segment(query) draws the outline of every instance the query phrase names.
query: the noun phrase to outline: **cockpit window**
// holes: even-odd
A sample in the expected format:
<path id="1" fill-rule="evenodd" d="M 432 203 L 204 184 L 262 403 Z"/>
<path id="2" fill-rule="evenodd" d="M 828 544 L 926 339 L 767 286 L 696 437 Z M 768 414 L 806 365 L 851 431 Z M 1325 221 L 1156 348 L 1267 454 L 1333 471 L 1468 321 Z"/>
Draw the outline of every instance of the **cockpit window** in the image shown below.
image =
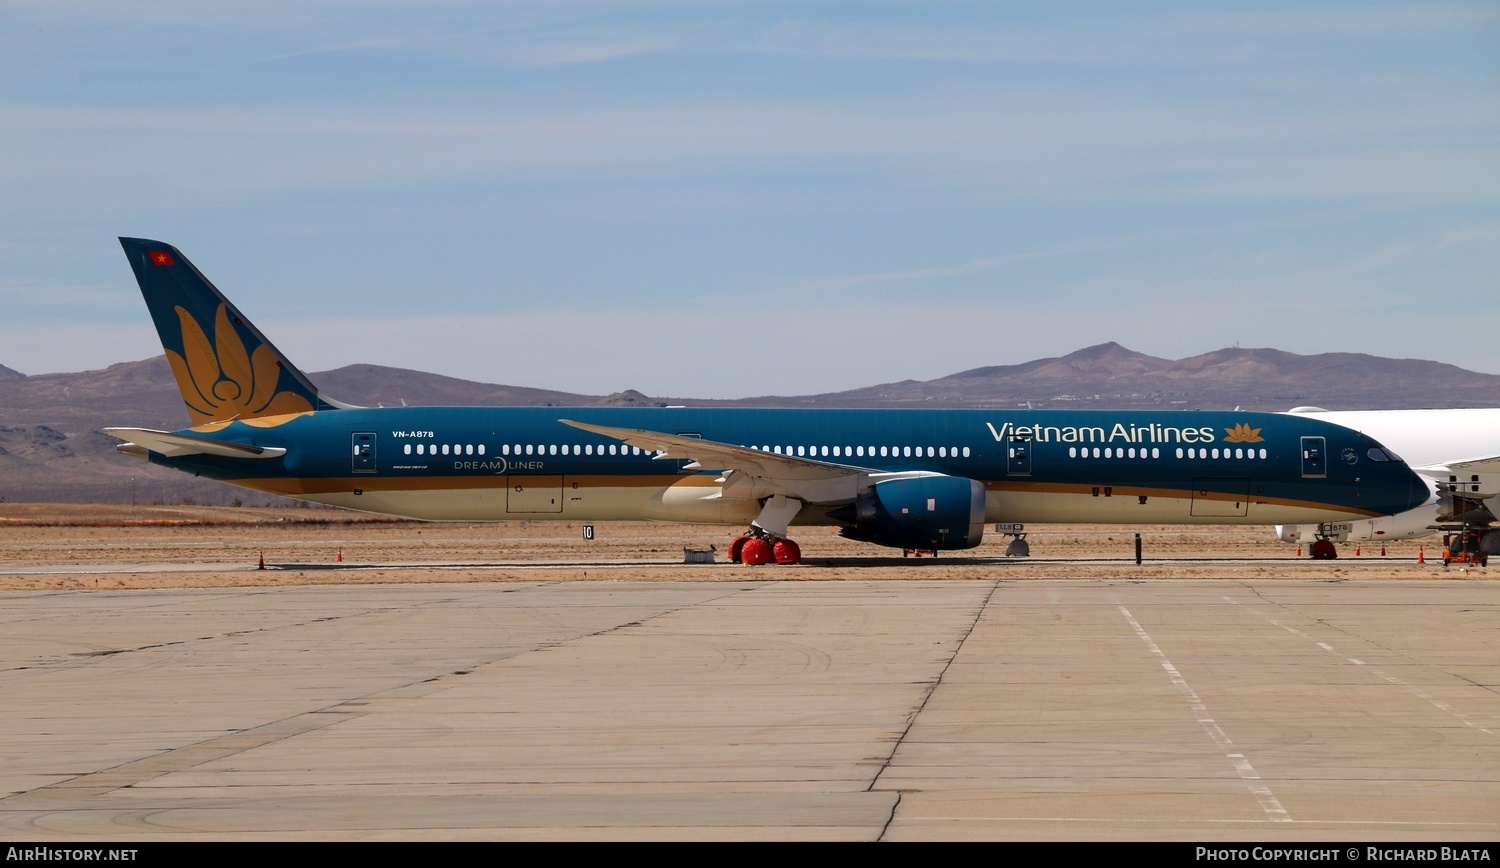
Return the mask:
<path id="1" fill-rule="evenodd" d="M 1386 448 L 1376 446 L 1369 449 L 1366 456 L 1372 461 L 1381 462 L 1401 461 L 1400 457 Z"/>

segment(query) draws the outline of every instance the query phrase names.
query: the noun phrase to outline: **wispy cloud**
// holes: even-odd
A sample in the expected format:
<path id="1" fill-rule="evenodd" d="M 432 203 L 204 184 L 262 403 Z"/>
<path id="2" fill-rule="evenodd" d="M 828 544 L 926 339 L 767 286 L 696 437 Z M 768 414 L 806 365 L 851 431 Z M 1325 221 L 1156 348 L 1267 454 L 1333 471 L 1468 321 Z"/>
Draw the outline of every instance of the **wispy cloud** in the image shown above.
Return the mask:
<path id="1" fill-rule="evenodd" d="M 96 308 L 101 306 L 124 307 L 136 301 L 120 293 L 116 287 L 105 285 L 76 285 L 60 284 L 45 278 L 28 278 L 13 276 L 0 276 L 0 303 L 13 310 L 21 305 L 66 308 L 71 307 Z"/>
<path id="2" fill-rule="evenodd" d="M 1500 367 L 1500 348 L 1433 341 L 1456 315 L 1480 334 L 1500 326 L 1494 295 L 1500 135 L 1500 8 L 1493 3 L 945 4 L 315 2 L 93 4 L 15 0 L 0 23 L 8 50 L 0 58 L 0 362 L 27 370 L 80 366 L 65 359 L 121 351 L 95 310 L 136 302 L 118 254 L 96 254 L 118 230 L 210 250 L 227 286 L 250 284 L 272 311 L 295 303 L 317 326 L 283 320 L 321 366 L 368 358 L 472 377 L 512 349 L 530 384 L 727 393 L 764 370 L 774 391 L 810 391 L 1023 360 L 1109 339 L 1158 355 L 1191 354 L 1242 340 L 1310 351 L 1340 345 Z M 373 339 L 357 340 L 325 318 L 357 299 Z M 61 313 L 78 316 L 81 341 L 57 331 Z M 45 266 L 5 251 L 49 250 Z M 558 354 L 556 335 L 589 352 Z"/>

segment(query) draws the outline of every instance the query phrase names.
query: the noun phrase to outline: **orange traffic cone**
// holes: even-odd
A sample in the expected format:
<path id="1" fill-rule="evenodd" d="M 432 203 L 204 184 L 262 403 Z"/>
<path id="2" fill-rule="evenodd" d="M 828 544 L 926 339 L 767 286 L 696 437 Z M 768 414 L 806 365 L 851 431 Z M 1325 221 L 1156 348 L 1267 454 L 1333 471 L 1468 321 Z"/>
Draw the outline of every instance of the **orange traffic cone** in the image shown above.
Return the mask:
<path id="1" fill-rule="evenodd" d="M 1382 544 L 1381 549 L 1381 556 L 1384 557 L 1387 555 L 1386 547 L 1385 544 Z"/>
<path id="2" fill-rule="evenodd" d="M 1296 553 L 1296 557 L 1300 558 L 1302 555 L 1302 547 L 1299 542 Z"/>
<path id="3" fill-rule="evenodd" d="M 1359 545 L 1356 546 L 1355 556 L 1357 557 L 1361 556 L 1361 549 Z"/>
<path id="4" fill-rule="evenodd" d="M 1419 552 L 1417 562 L 1420 564 L 1425 563 L 1424 547 L 1419 544 Z"/>
<path id="5" fill-rule="evenodd" d="M 342 551 L 340 547 L 337 554 L 336 562 L 341 563 L 343 562 Z"/>
<path id="6" fill-rule="evenodd" d="M 259 559 L 257 570 L 264 570 L 265 568 L 263 553 L 261 553 Z"/>

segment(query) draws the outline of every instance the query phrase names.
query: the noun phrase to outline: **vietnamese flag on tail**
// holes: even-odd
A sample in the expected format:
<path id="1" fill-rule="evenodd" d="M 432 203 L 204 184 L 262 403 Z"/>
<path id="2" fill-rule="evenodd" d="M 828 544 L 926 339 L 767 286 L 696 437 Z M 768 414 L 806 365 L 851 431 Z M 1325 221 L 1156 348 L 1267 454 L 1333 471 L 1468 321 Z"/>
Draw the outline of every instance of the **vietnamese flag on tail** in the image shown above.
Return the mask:
<path id="1" fill-rule="evenodd" d="M 152 263 L 159 266 L 170 266 L 175 264 L 174 259 L 170 253 L 166 251 L 153 251 L 148 253 L 149 258 Z"/>

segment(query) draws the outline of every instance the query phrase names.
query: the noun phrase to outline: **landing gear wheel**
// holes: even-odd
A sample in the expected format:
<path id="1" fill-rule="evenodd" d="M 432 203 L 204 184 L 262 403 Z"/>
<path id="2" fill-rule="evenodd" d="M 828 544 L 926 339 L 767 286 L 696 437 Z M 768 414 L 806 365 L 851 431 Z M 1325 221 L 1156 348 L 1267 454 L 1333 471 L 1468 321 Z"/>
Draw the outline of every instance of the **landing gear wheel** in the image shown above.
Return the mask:
<path id="1" fill-rule="evenodd" d="M 1335 543 L 1331 540 L 1326 538 L 1315 540 L 1309 547 L 1309 554 L 1311 559 L 1326 560 L 1337 559 L 1338 555 Z"/>
<path id="2" fill-rule="evenodd" d="M 748 538 L 740 550 L 740 554 L 742 563 L 753 566 L 766 564 L 771 562 L 773 558 L 773 551 L 770 542 L 761 538 Z"/>
<path id="3" fill-rule="evenodd" d="M 752 537 L 742 535 L 736 538 L 731 542 L 728 553 L 728 556 L 731 563 L 741 563 L 743 556 L 743 550 L 745 543 L 749 541 Z"/>
<path id="4" fill-rule="evenodd" d="M 776 564 L 791 565 L 799 563 L 801 558 L 800 548 L 797 543 L 789 539 L 778 539 L 773 546 L 773 554 Z"/>

